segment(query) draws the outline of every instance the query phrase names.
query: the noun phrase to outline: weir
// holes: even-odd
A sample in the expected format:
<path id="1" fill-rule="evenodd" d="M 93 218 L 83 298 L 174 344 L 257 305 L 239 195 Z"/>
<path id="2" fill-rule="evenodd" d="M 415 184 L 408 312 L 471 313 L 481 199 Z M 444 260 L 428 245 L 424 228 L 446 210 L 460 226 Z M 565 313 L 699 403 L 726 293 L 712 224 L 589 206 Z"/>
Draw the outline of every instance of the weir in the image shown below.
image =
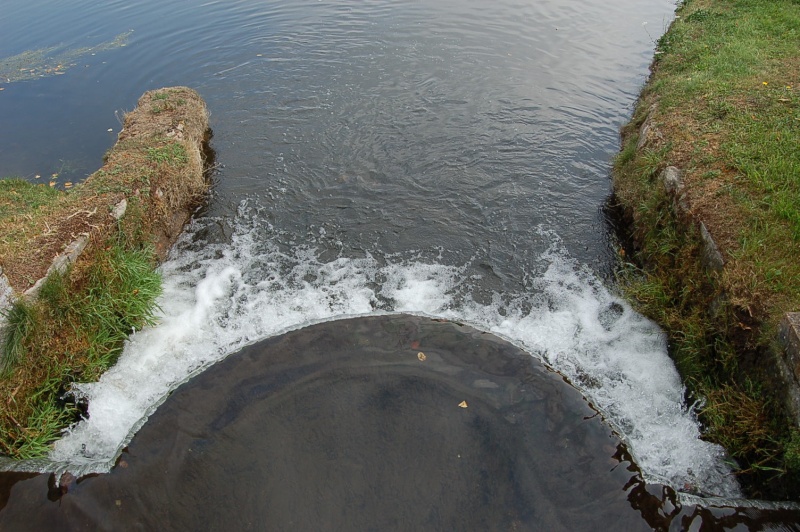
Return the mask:
<path id="1" fill-rule="evenodd" d="M 2 476 L 0 519 L 13 524 L 26 512 L 13 494 L 31 494 L 29 512 L 49 522 L 85 522 L 119 511 L 132 523 L 153 519 L 134 500 L 135 482 L 170 484 L 155 472 L 177 455 L 175 483 L 203 502 L 214 495 L 216 468 L 201 455 L 226 456 L 235 474 L 248 477 L 249 447 L 260 447 L 262 461 L 241 489 L 233 482 L 221 496 L 246 501 L 249 517 L 276 503 L 294 514 L 301 496 L 282 498 L 264 478 L 283 478 L 298 493 L 322 495 L 319 519 L 335 505 L 358 517 L 356 500 L 391 499 L 390 488 L 370 484 L 363 471 L 374 470 L 395 482 L 410 506 L 403 515 L 436 523 L 480 523 L 481 517 L 462 510 L 465 498 L 501 525 L 566 522 L 585 529 L 593 517 L 559 511 L 583 499 L 603 521 L 643 528 L 729 523 L 757 526 L 796 521 L 791 509 L 758 511 L 744 499 L 723 449 L 702 440 L 696 413 L 669 358 L 664 333 L 616 294 L 613 277 L 619 253 L 602 208 L 611 193 L 608 162 L 618 148 L 618 132 L 643 84 L 654 43 L 641 23 L 669 21 L 674 5 L 663 1 L 492 3 L 311 2 L 161 3 L 151 0 L 123 7 L 77 0 L 58 28 L 83 27 L 72 16 L 137 25 L 133 40 L 106 66 L 67 74 L 44 80 L 46 93 L 107 101 L 104 111 L 109 118 L 153 86 L 189 85 L 209 104 L 217 159 L 208 203 L 197 212 L 160 267 L 163 288 L 157 325 L 135 330 L 116 365 L 97 380 L 76 383 L 72 392 L 87 406 L 84 418 L 55 443 L 46 461 L 15 465 L 56 474 Z M 549 410 L 526 430 L 513 408 L 533 371 L 548 383 L 533 403 Z M 511 373 L 482 369 L 461 383 L 463 357 L 489 352 L 488 344 L 509 351 Z M 315 377 L 301 369 L 337 360 L 352 363 L 345 373 L 330 370 L 342 385 L 342 397 L 324 395 L 336 386 L 311 387 Z M 409 470 L 408 479 L 381 467 L 379 457 L 357 452 L 367 433 L 385 436 L 365 448 L 386 451 Z M 307 467 L 356 481 L 352 490 L 308 488 Z M 439 480 L 417 489 L 433 460 L 454 467 L 441 473 L 456 490 L 442 495 Z M 229 508 L 208 504 L 185 519 L 222 517 Z M 216 382 L 230 367 L 255 363 L 224 387 Z M 210 426 L 191 434 L 179 427 L 209 414 Z M 461 445 L 477 451 L 466 469 L 456 467 Z M 364 405 L 364 428 L 349 416 L 351 404 Z M 418 372 L 441 361 L 444 352 L 456 353 L 440 371 Z M 396 440 L 417 448 L 411 457 L 386 443 Z M 547 474 L 531 479 L 537 466 L 528 454 L 537 452 Z M 303 349 L 321 331 L 334 341 Z M 8 85 L 0 101 L 2 107 L 20 96 Z M 441 512 L 425 512 L 436 497 L 448 502 Z M 36 8 L 19 5 L 15 17 L 33 17 Z M 271 375 L 268 360 L 282 361 L 283 370 Z M 415 337 L 424 329 L 443 344 Z M 213 409 L 191 412 L 183 407 L 213 404 Z M 87 139 L 97 123 L 85 116 Z M 498 509 L 484 503 L 483 496 L 503 502 Z M 540 427 L 545 451 L 535 450 Z M 45 27 L 50 14 L 35 13 Z M 111 82 L 118 92 L 96 89 Z M 387 355 L 411 357 L 388 363 Z M 298 445 L 281 445 L 282 435 Z"/>
<path id="2" fill-rule="evenodd" d="M 250 345 L 177 388 L 124 449 L 110 472 L 78 479 L 73 475 L 0 474 L 0 525 L 9 529 L 90 527 L 205 528 L 210 526 L 341 530 L 374 528 L 489 529 L 596 529 L 598 523 L 627 530 L 687 528 L 692 524 L 757 528 L 792 520 L 795 513 L 778 507 L 733 511 L 718 500 L 698 506 L 698 500 L 681 501 L 671 487 L 645 482 L 623 444 L 599 415 L 563 377 L 509 342 L 457 322 L 404 315 L 370 316 L 315 324 Z"/>

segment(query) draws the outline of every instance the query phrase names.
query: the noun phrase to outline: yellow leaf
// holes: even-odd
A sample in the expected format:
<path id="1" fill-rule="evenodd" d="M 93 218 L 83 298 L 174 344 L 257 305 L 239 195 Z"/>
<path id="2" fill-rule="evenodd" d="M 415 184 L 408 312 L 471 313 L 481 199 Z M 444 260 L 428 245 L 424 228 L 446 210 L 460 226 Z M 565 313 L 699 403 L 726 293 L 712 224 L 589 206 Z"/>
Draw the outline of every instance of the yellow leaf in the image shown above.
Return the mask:
<path id="1" fill-rule="evenodd" d="M 427 357 L 426 356 L 423 352 L 418 352 L 417 356 L 420 361 L 425 361 Z"/>
<path id="2" fill-rule="evenodd" d="M 465 400 L 458 404 L 459 407 L 464 408 L 468 408 L 468 405 L 466 401 Z"/>

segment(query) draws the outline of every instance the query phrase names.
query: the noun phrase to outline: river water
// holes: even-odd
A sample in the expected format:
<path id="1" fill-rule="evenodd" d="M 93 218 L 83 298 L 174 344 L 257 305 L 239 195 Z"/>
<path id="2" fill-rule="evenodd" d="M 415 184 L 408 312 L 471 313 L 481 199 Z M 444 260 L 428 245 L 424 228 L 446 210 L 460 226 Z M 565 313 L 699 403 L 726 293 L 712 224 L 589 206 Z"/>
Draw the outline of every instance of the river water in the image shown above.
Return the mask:
<path id="1" fill-rule="evenodd" d="M 69 186 L 92 172 L 120 129 L 118 118 L 147 89 L 182 84 L 197 89 L 210 107 L 216 165 L 212 195 L 163 266 L 165 285 L 160 326 L 135 333 L 118 365 L 98 382 L 81 384 L 76 392 L 89 400 L 89 417 L 58 442 L 45 468 L 78 474 L 107 471 L 147 418 L 179 384 L 249 344 L 318 323 L 354 316 L 407 313 L 464 323 L 502 337 L 562 374 L 600 413 L 608 430 L 618 435 L 647 481 L 680 491 L 732 499 L 742 495 L 720 448 L 699 440 L 699 429 L 659 330 L 613 293 L 614 245 L 604 206 L 610 193 L 609 164 L 618 147 L 618 134 L 646 77 L 656 39 L 671 19 L 674 4 L 660 0 L 430 1 L 254 1 L 27 2 L 7 0 L 0 21 L 0 57 L 12 57 L 30 50 L 45 49 L 30 76 L 0 84 L 0 113 L 8 127 L 0 129 L 0 174 Z"/>

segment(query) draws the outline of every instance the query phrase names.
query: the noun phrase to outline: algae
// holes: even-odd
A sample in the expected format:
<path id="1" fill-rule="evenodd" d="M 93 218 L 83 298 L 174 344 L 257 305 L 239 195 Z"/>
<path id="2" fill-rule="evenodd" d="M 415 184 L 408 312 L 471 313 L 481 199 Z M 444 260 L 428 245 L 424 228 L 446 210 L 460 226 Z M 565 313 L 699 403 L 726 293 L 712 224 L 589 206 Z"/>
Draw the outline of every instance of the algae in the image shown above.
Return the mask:
<path id="1" fill-rule="evenodd" d="M 0 59 L 0 83 L 10 83 L 64 74 L 71 67 L 76 65 L 75 61 L 81 57 L 95 54 L 126 46 L 133 29 L 118 35 L 114 39 L 92 46 L 66 49 L 61 45 L 25 51 L 16 55 Z"/>

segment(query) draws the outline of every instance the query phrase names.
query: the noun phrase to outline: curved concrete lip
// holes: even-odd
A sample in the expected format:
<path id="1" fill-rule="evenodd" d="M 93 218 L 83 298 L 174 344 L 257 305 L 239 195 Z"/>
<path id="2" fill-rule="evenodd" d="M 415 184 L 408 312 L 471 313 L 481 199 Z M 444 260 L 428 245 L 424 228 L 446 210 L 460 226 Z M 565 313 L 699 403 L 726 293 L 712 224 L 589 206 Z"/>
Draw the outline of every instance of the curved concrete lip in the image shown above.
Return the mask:
<path id="1" fill-rule="evenodd" d="M 0 512 L 0 527 L 111 526 L 115 528 L 328 530 L 461 530 L 592 529 L 600 522 L 628 529 L 650 528 L 632 505 L 631 486 L 642 485 L 636 468 L 626 458 L 618 438 L 575 389 L 528 354 L 500 338 L 456 323 L 403 314 L 354 318 L 309 326 L 244 348 L 177 389 L 140 430 L 110 473 L 68 481 L 58 489 L 46 475 L 20 480 L 0 496 L 8 501 Z"/>

